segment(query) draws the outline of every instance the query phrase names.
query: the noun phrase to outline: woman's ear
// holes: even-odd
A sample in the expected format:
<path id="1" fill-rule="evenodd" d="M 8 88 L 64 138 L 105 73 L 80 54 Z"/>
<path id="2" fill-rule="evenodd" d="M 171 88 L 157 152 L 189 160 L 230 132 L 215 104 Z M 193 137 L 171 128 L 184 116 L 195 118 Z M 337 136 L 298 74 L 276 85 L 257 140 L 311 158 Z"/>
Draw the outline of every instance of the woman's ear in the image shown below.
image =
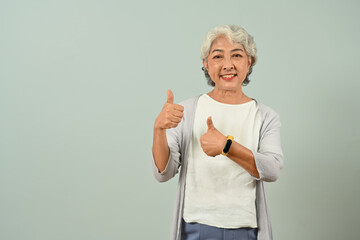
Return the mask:
<path id="1" fill-rule="evenodd" d="M 208 64 L 206 59 L 204 59 L 203 62 L 203 66 L 204 66 L 207 71 L 208 69 Z"/>
<path id="2" fill-rule="evenodd" d="M 249 57 L 248 64 L 249 69 L 250 68 L 252 64 L 253 60 L 253 57 Z"/>

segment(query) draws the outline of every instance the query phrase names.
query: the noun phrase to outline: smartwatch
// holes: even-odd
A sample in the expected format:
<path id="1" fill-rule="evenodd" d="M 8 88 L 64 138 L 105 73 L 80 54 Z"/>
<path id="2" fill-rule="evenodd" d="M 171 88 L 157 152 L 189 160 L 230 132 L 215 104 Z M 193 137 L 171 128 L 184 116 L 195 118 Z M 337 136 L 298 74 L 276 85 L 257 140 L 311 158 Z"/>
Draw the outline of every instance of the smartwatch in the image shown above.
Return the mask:
<path id="1" fill-rule="evenodd" d="M 224 147 L 222 151 L 222 155 L 226 155 L 225 156 L 227 155 L 229 151 L 234 138 L 233 136 L 228 135 L 227 138 L 227 140 Z"/>

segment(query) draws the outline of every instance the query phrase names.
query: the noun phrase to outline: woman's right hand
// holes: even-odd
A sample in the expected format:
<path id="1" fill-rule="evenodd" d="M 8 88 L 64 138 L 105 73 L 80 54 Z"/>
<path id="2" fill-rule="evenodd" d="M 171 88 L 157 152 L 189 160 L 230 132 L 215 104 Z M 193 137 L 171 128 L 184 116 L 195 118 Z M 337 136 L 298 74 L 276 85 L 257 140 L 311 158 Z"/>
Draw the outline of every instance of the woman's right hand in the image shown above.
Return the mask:
<path id="1" fill-rule="evenodd" d="M 183 115 L 184 107 L 180 105 L 172 103 L 174 102 L 174 96 L 171 90 L 167 90 L 167 101 L 164 105 L 161 112 L 160 113 L 156 119 L 154 128 L 159 130 L 162 129 L 168 129 L 177 127 L 180 122 L 181 122 Z"/>

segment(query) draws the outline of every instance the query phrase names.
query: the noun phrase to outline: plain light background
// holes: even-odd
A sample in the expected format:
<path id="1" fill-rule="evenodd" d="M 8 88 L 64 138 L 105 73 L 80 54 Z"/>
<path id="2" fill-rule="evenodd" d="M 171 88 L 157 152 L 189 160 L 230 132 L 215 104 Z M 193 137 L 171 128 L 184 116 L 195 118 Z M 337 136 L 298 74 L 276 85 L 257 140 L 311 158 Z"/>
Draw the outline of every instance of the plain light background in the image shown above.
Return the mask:
<path id="1" fill-rule="evenodd" d="M 282 122 L 282 144 L 285 157 L 285 166 L 278 182 L 266 184 L 275 240 L 332 239 L 357 239 L 360 234 L 360 194 L 358 185 L 360 165 L 359 88 L 360 75 L 359 58 L 360 1 L 168 1 L 63 0 L 49 1 L 1 0 L 0 5 L 0 240 L 70 240 L 169 239 L 177 182 L 177 177 L 164 184 L 157 183 L 152 175 L 151 154 L 153 122 L 166 100 L 166 89 L 172 89 L 176 102 L 210 91 L 201 70 L 200 45 L 206 32 L 219 24 L 239 24 L 254 36 L 258 49 L 259 62 L 254 68 L 250 84 L 244 88 L 245 93 L 271 107 L 280 114 Z"/>

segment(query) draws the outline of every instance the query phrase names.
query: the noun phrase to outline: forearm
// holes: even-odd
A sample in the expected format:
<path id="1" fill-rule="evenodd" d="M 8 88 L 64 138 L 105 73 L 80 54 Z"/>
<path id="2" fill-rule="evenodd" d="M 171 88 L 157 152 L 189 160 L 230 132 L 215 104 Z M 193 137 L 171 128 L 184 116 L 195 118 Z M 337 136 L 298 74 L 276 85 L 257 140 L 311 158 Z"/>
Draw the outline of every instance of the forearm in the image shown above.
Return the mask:
<path id="1" fill-rule="evenodd" d="M 167 141 L 166 133 L 166 129 L 164 129 L 154 128 L 153 143 L 152 151 L 155 162 L 160 172 L 164 171 L 168 162 L 169 157 L 170 153 L 169 147 Z"/>
<path id="2" fill-rule="evenodd" d="M 227 155 L 230 159 L 237 163 L 241 166 L 253 176 L 257 178 L 261 177 L 260 176 L 255 163 L 255 159 L 252 153 L 252 151 L 240 144 L 234 141 L 233 142 Z"/>

